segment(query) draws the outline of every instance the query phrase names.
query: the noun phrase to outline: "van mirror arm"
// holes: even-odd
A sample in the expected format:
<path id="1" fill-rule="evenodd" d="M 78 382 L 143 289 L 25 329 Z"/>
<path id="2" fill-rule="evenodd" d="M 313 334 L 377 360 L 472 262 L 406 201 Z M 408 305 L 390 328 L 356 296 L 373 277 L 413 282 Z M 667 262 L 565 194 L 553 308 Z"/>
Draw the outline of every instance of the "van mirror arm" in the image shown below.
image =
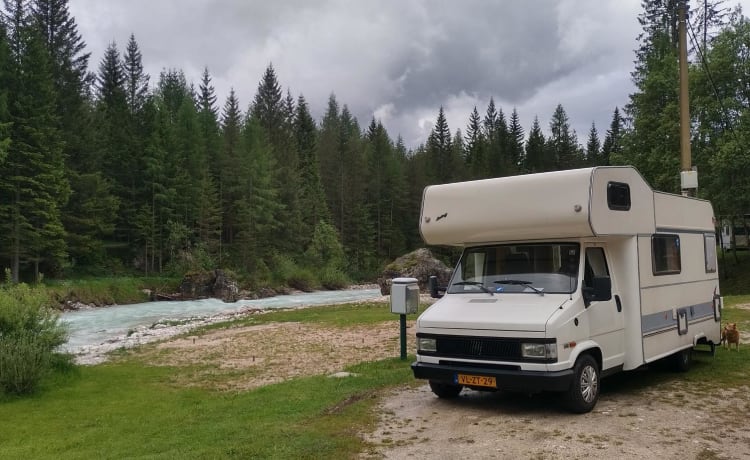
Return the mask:
<path id="1" fill-rule="evenodd" d="M 442 286 L 438 286 L 438 281 L 437 276 L 431 275 L 429 278 L 429 282 L 430 296 L 433 298 L 442 298 L 446 291 L 448 287 Z"/>

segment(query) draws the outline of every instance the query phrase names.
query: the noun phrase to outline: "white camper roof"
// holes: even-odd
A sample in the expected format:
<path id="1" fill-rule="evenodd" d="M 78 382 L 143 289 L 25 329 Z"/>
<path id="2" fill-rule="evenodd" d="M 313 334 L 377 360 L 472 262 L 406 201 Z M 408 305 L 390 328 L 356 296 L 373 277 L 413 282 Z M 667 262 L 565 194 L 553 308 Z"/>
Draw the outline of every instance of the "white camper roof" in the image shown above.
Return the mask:
<path id="1" fill-rule="evenodd" d="M 709 202 L 677 195 L 654 192 L 634 167 L 600 167 L 551 172 L 429 186 L 424 189 L 420 221 L 420 231 L 426 244 L 459 246 L 507 241 L 585 237 L 591 236 L 649 234 L 661 231 L 713 231 L 713 211 Z"/>

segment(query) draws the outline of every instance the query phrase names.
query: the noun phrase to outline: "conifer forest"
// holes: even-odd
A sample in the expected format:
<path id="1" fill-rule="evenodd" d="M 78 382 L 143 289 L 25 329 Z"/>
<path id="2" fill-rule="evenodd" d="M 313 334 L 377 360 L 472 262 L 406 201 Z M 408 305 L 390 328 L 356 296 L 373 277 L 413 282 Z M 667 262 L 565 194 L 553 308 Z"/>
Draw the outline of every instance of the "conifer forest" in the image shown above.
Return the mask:
<path id="1" fill-rule="evenodd" d="M 430 135 L 421 145 L 408 146 L 377 119 L 357 120 L 333 91 L 321 120 L 312 117 L 305 95 L 286 92 L 282 75 L 269 63 L 259 79 L 253 100 L 240 101 L 233 91 L 219 101 L 207 67 L 199 81 L 188 81 L 181 69 L 166 69 L 158 75 L 146 75 L 136 35 L 124 43 L 110 43 L 100 62 L 93 62 L 65 0 L 4 0 L 0 25 L 0 265 L 14 281 L 123 273 L 153 275 L 224 267 L 258 283 L 269 282 L 279 271 L 304 269 L 322 278 L 371 279 L 391 260 L 423 245 L 417 226 L 422 194 L 425 185 L 600 165 L 634 164 L 655 189 L 679 193 L 680 161 L 678 95 L 677 0 L 642 0 L 641 24 L 631 77 L 636 89 L 620 107 L 611 107 L 611 123 L 576 134 L 564 107 L 558 104 L 545 127 L 535 117 L 531 126 L 522 126 L 517 110 L 489 100 L 466 115 L 465 125 L 449 127 L 442 107 L 435 107 L 436 121 Z M 698 196 L 712 201 L 716 215 L 743 215 L 750 212 L 750 119 L 750 24 L 739 9 L 721 0 L 691 2 L 689 37 L 690 108 L 693 161 L 701 175 Z"/>

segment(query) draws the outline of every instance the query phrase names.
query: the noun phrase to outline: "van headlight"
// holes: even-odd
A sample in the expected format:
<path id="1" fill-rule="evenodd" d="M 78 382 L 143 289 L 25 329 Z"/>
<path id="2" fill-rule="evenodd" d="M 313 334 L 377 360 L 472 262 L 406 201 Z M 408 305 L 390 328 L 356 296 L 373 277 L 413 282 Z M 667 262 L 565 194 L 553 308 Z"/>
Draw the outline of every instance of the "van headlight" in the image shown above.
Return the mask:
<path id="1" fill-rule="evenodd" d="M 541 359 L 557 359 L 557 348 L 556 343 L 521 343 L 522 358 Z"/>
<path id="2" fill-rule="evenodd" d="M 433 353 L 437 351 L 436 343 L 436 339 L 432 338 L 418 337 L 418 352 L 424 352 Z"/>

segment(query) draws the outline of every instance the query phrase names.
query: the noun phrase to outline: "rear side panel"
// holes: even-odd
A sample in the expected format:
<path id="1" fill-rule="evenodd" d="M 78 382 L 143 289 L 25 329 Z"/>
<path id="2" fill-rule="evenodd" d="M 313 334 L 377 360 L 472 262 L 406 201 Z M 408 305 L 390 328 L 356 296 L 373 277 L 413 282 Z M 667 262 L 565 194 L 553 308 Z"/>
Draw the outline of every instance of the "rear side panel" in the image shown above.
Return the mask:
<path id="1" fill-rule="evenodd" d="M 670 233 L 679 236 L 680 248 L 680 273 L 654 275 L 654 267 L 652 245 L 653 235 L 639 236 L 639 269 L 641 280 L 640 296 L 641 300 L 641 333 L 643 341 L 643 354 L 644 362 L 650 362 L 691 346 L 702 337 L 717 344 L 720 339 L 720 323 L 714 319 L 713 295 L 718 294 L 718 272 L 706 273 L 704 238 L 703 233 Z"/>

